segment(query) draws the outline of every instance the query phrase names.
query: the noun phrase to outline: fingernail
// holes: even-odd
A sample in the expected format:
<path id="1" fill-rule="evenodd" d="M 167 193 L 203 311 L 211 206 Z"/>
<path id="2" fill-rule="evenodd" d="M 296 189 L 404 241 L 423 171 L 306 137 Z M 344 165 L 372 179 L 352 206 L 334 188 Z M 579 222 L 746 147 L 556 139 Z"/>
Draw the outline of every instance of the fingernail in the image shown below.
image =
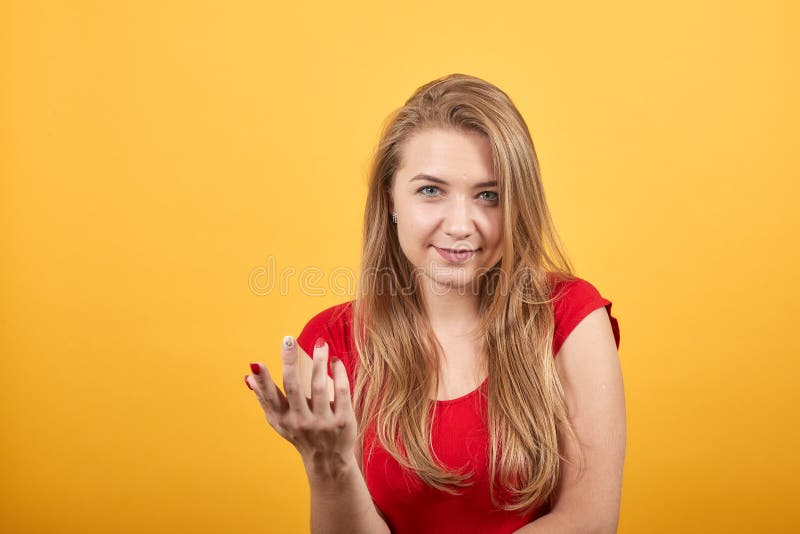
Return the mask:
<path id="1" fill-rule="evenodd" d="M 249 384 L 247 380 L 247 375 L 244 375 L 244 379 L 247 386 L 250 390 L 254 390 L 253 389 Z"/>
<path id="2" fill-rule="evenodd" d="M 317 338 L 315 345 L 316 348 L 320 348 L 324 346 L 325 346 L 326 342 L 325 341 L 322 337 L 318 337 L 320 338 Z"/>
<path id="3" fill-rule="evenodd" d="M 250 363 L 250 366 L 251 370 L 254 374 L 259 375 L 260 373 L 260 368 L 258 364 L 256 363 Z"/>
<path id="4" fill-rule="evenodd" d="M 288 335 L 284 337 L 283 344 L 285 348 L 290 349 L 294 346 L 294 340 L 292 336 Z"/>
<path id="5" fill-rule="evenodd" d="M 335 364 L 339 362 L 341 360 L 338 357 L 334 356 L 331 359 L 331 364 Z"/>

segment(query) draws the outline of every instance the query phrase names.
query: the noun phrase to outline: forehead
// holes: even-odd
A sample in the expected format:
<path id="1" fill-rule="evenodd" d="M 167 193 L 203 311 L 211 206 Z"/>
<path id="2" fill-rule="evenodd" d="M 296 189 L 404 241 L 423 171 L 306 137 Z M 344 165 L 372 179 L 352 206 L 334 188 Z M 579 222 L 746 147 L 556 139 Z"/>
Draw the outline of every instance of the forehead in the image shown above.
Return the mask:
<path id="1" fill-rule="evenodd" d="M 401 159 L 397 174 L 398 181 L 408 181 L 420 173 L 436 176 L 448 181 L 469 181 L 493 179 L 491 146 L 487 137 L 477 132 L 436 129 L 427 129 L 412 135 L 401 147 Z"/>

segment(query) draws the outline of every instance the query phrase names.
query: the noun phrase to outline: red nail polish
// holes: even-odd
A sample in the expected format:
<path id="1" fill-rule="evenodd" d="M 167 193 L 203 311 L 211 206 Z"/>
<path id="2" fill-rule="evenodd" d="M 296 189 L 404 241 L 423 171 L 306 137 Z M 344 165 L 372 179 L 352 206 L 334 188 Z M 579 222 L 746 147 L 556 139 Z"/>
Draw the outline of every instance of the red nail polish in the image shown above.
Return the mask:
<path id="1" fill-rule="evenodd" d="M 322 337 L 318 337 L 320 338 L 317 338 L 315 345 L 316 348 L 320 348 L 324 346 L 325 345 L 325 341 Z"/>
<path id="2" fill-rule="evenodd" d="M 260 368 L 258 364 L 256 363 L 250 363 L 250 366 L 251 370 L 254 374 L 259 375 L 260 373 Z"/>
<path id="3" fill-rule="evenodd" d="M 249 384 L 247 381 L 247 375 L 244 376 L 245 382 L 246 384 L 249 389 L 253 390 L 253 389 Z"/>

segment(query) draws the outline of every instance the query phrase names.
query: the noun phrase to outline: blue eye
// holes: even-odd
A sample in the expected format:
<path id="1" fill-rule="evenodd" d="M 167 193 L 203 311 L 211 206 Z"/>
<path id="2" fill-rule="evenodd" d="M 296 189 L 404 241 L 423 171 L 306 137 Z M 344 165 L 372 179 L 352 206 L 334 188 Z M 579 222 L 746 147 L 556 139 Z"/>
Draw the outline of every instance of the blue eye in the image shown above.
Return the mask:
<path id="1" fill-rule="evenodd" d="M 426 197 L 431 197 L 436 196 L 436 194 L 439 190 L 439 186 L 429 185 L 425 186 L 417 190 L 417 193 L 422 195 Z M 484 196 L 482 198 L 488 202 L 496 202 L 499 200 L 499 196 L 497 192 L 491 191 L 485 191 L 480 193 L 480 195 L 493 195 L 488 198 Z M 435 190 L 436 192 L 429 194 L 423 192 L 430 189 L 431 190 Z"/>
<path id="2" fill-rule="evenodd" d="M 419 191 L 416 192 L 421 193 L 423 190 L 428 189 L 437 189 L 438 191 L 438 187 L 437 186 L 433 186 L 429 185 L 427 186 L 425 186 L 417 190 Z M 431 196 L 433 195 L 428 195 L 423 193 L 423 196 Z"/>

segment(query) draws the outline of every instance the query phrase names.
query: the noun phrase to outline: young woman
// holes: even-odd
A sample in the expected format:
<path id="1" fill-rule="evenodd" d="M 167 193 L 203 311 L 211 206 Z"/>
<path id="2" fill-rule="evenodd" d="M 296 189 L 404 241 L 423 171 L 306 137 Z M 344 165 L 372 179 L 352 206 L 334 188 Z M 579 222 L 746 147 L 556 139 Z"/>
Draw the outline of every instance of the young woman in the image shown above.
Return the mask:
<path id="1" fill-rule="evenodd" d="M 324 309 L 309 320 L 296 340 L 287 335 L 282 348 L 283 393 L 262 364 L 254 363 L 244 381 L 254 390 L 270 425 L 297 448 L 304 462 L 311 489 L 311 531 L 353 533 L 564 533 L 617 532 L 626 436 L 624 393 L 618 356 L 619 328 L 610 304 L 588 281 L 576 277 L 560 246 L 545 199 L 536 153 L 526 124 L 508 96 L 494 85 L 473 76 L 454 74 L 423 85 L 386 123 L 374 158 L 365 213 L 361 280 L 356 299 Z"/>

